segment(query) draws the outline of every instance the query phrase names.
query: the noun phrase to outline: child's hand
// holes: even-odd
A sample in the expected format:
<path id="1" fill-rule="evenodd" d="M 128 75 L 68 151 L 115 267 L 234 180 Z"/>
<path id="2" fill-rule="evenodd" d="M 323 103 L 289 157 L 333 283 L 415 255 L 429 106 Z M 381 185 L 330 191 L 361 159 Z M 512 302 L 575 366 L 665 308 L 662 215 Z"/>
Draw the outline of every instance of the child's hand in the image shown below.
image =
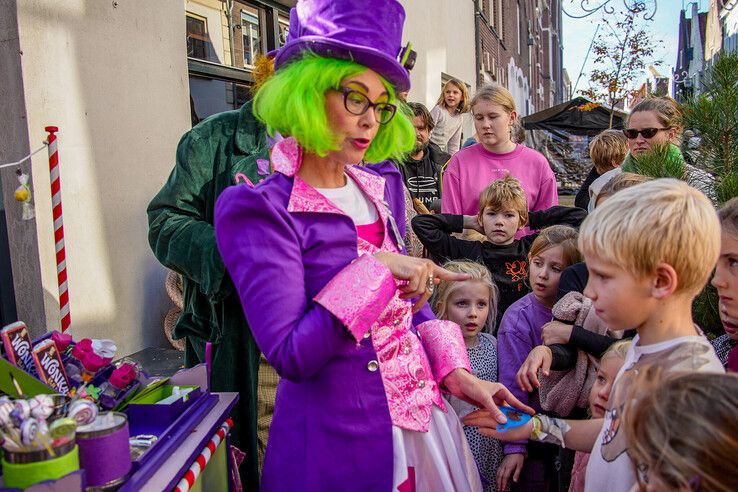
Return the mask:
<path id="1" fill-rule="evenodd" d="M 464 229 L 474 230 L 481 234 L 485 234 L 482 226 L 477 216 L 476 215 L 472 216 L 464 215 L 463 218 L 463 225 Z"/>
<path id="2" fill-rule="evenodd" d="M 544 376 L 548 376 L 552 362 L 553 356 L 550 348 L 545 345 L 541 345 L 534 348 L 530 353 L 518 371 L 516 377 L 517 384 L 523 391 L 530 392 L 536 388 L 540 388 L 540 384 L 537 373 L 539 369 L 542 370 Z"/>
<path id="3" fill-rule="evenodd" d="M 545 345 L 561 344 L 565 344 L 569 343 L 573 327 L 574 326 L 558 321 L 552 321 L 545 324 L 542 329 L 542 340 Z"/>
<path id="4" fill-rule="evenodd" d="M 511 478 L 512 478 L 512 482 L 517 483 L 518 480 L 523 467 L 525 456 L 519 453 L 505 455 L 505 456 L 497 472 L 497 491 L 504 492 L 507 488 Z"/>

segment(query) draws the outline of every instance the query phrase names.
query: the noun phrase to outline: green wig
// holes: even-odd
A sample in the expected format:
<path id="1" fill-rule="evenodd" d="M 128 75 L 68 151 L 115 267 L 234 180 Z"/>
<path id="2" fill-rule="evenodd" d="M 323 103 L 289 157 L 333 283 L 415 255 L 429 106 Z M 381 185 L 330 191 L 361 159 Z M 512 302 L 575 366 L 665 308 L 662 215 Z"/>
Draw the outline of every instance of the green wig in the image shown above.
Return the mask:
<path id="1" fill-rule="evenodd" d="M 339 90 L 342 80 L 368 69 L 352 61 L 321 57 L 308 53 L 303 59 L 291 63 L 271 76 L 256 93 L 253 106 L 256 117 L 266 124 L 270 135 L 278 132 L 284 136 L 292 136 L 307 151 L 322 156 L 340 149 L 339 139 L 330 128 L 325 106 L 325 92 L 331 89 Z M 365 155 L 366 162 L 380 162 L 387 159 L 402 160 L 412 149 L 415 143 L 415 132 L 406 105 L 397 103 L 394 88 L 382 77 L 382 82 L 389 94 L 389 101 L 398 104 L 398 110 L 391 121 L 380 126 Z"/>

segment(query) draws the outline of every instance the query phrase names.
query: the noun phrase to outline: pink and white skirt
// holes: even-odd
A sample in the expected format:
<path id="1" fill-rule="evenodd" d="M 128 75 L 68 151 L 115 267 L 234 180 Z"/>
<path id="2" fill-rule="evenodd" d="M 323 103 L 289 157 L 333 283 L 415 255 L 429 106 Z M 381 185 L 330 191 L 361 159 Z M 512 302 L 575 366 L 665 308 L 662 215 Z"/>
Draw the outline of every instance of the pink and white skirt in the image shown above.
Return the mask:
<path id="1" fill-rule="evenodd" d="M 447 413 L 433 405 L 428 432 L 420 432 L 403 429 L 396 426 L 392 427 L 394 461 L 393 492 L 438 491 L 473 492 L 483 491 L 476 463 L 468 445 L 462 426 L 454 410 L 446 403 Z"/>

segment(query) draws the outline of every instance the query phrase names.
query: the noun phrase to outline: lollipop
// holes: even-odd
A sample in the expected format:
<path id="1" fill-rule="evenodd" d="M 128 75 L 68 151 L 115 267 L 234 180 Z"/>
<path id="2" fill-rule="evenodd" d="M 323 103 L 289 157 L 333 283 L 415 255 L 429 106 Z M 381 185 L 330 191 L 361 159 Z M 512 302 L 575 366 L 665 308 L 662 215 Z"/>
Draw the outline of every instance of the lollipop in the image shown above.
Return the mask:
<path id="1" fill-rule="evenodd" d="M 20 426 L 20 424 L 31 416 L 30 411 L 30 404 L 25 400 L 15 400 L 13 409 L 10 413 L 11 422 L 15 423 L 16 426 Z"/>
<path id="2" fill-rule="evenodd" d="M 96 404 L 88 400 L 75 400 L 70 406 L 68 412 L 68 416 L 76 421 L 79 426 L 87 425 L 95 421 L 98 411 Z"/>
<path id="3" fill-rule="evenodd" d="M 0 426 L 6 427 L 12 424 L 10 413 L 14 410 L 15 406 L 10 400 L 5 399 L 0 402 Z"/>
<path id="4" fill-rule="evenodd" d="M 31 416 L 40 420 L 44 420 L 51 416 L 54 410 L 54 399 L 49 395 L 37 395 L 29 400 L 30 412 Z"/>
<path id="5" fill-rule="evenodd" d="M 59 418 L 49 425 L 49 435 L 52 439 L 55 446 L 69 442 L 74 438 L 77 425 L 74 419 L 68 418 Z"/>
<path id="6" fill-rule="evenodd" d="M 15 403 L 15 409 L 19 411 L 21 415 L 24 419 L 30 417 L 30 405 L 28 401 L 24 400 L 17 400 L 13 403 Z"/>
<path id="7" fill-rule="evenodd" d="M 39 424 L 37 420 L 33 418 L 30 418 L 24 421 L 23 421 L 20 427 L 20 435 L 22 444 L 26 445 L 30 445 L 34 444 L 37 440 L 38 435 L 39 431 Z"/>

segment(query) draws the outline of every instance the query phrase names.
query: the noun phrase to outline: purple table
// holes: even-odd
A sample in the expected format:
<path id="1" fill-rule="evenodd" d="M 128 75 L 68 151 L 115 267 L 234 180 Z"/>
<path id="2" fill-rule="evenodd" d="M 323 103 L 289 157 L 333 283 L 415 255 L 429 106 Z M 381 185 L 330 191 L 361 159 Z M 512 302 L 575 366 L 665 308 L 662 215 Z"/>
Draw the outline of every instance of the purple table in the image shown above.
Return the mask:
<path id="1" fill-rule="evenodd" d="M 232 409 L 238 398 L 238 393 L 215 393 L 211 395 L 219 397 L 216 403 L 197 421 L 189 435 L 176 446 L 162 461 L 157 460 L 154 473 L 147 473 L 146 468 L 142 468 L 133 474 L 120 490 L 134 490 L 144 492 L 159 492 L 165 490 L 172 490 L 203 449 L 207 443 L 229 416 Z"/>

